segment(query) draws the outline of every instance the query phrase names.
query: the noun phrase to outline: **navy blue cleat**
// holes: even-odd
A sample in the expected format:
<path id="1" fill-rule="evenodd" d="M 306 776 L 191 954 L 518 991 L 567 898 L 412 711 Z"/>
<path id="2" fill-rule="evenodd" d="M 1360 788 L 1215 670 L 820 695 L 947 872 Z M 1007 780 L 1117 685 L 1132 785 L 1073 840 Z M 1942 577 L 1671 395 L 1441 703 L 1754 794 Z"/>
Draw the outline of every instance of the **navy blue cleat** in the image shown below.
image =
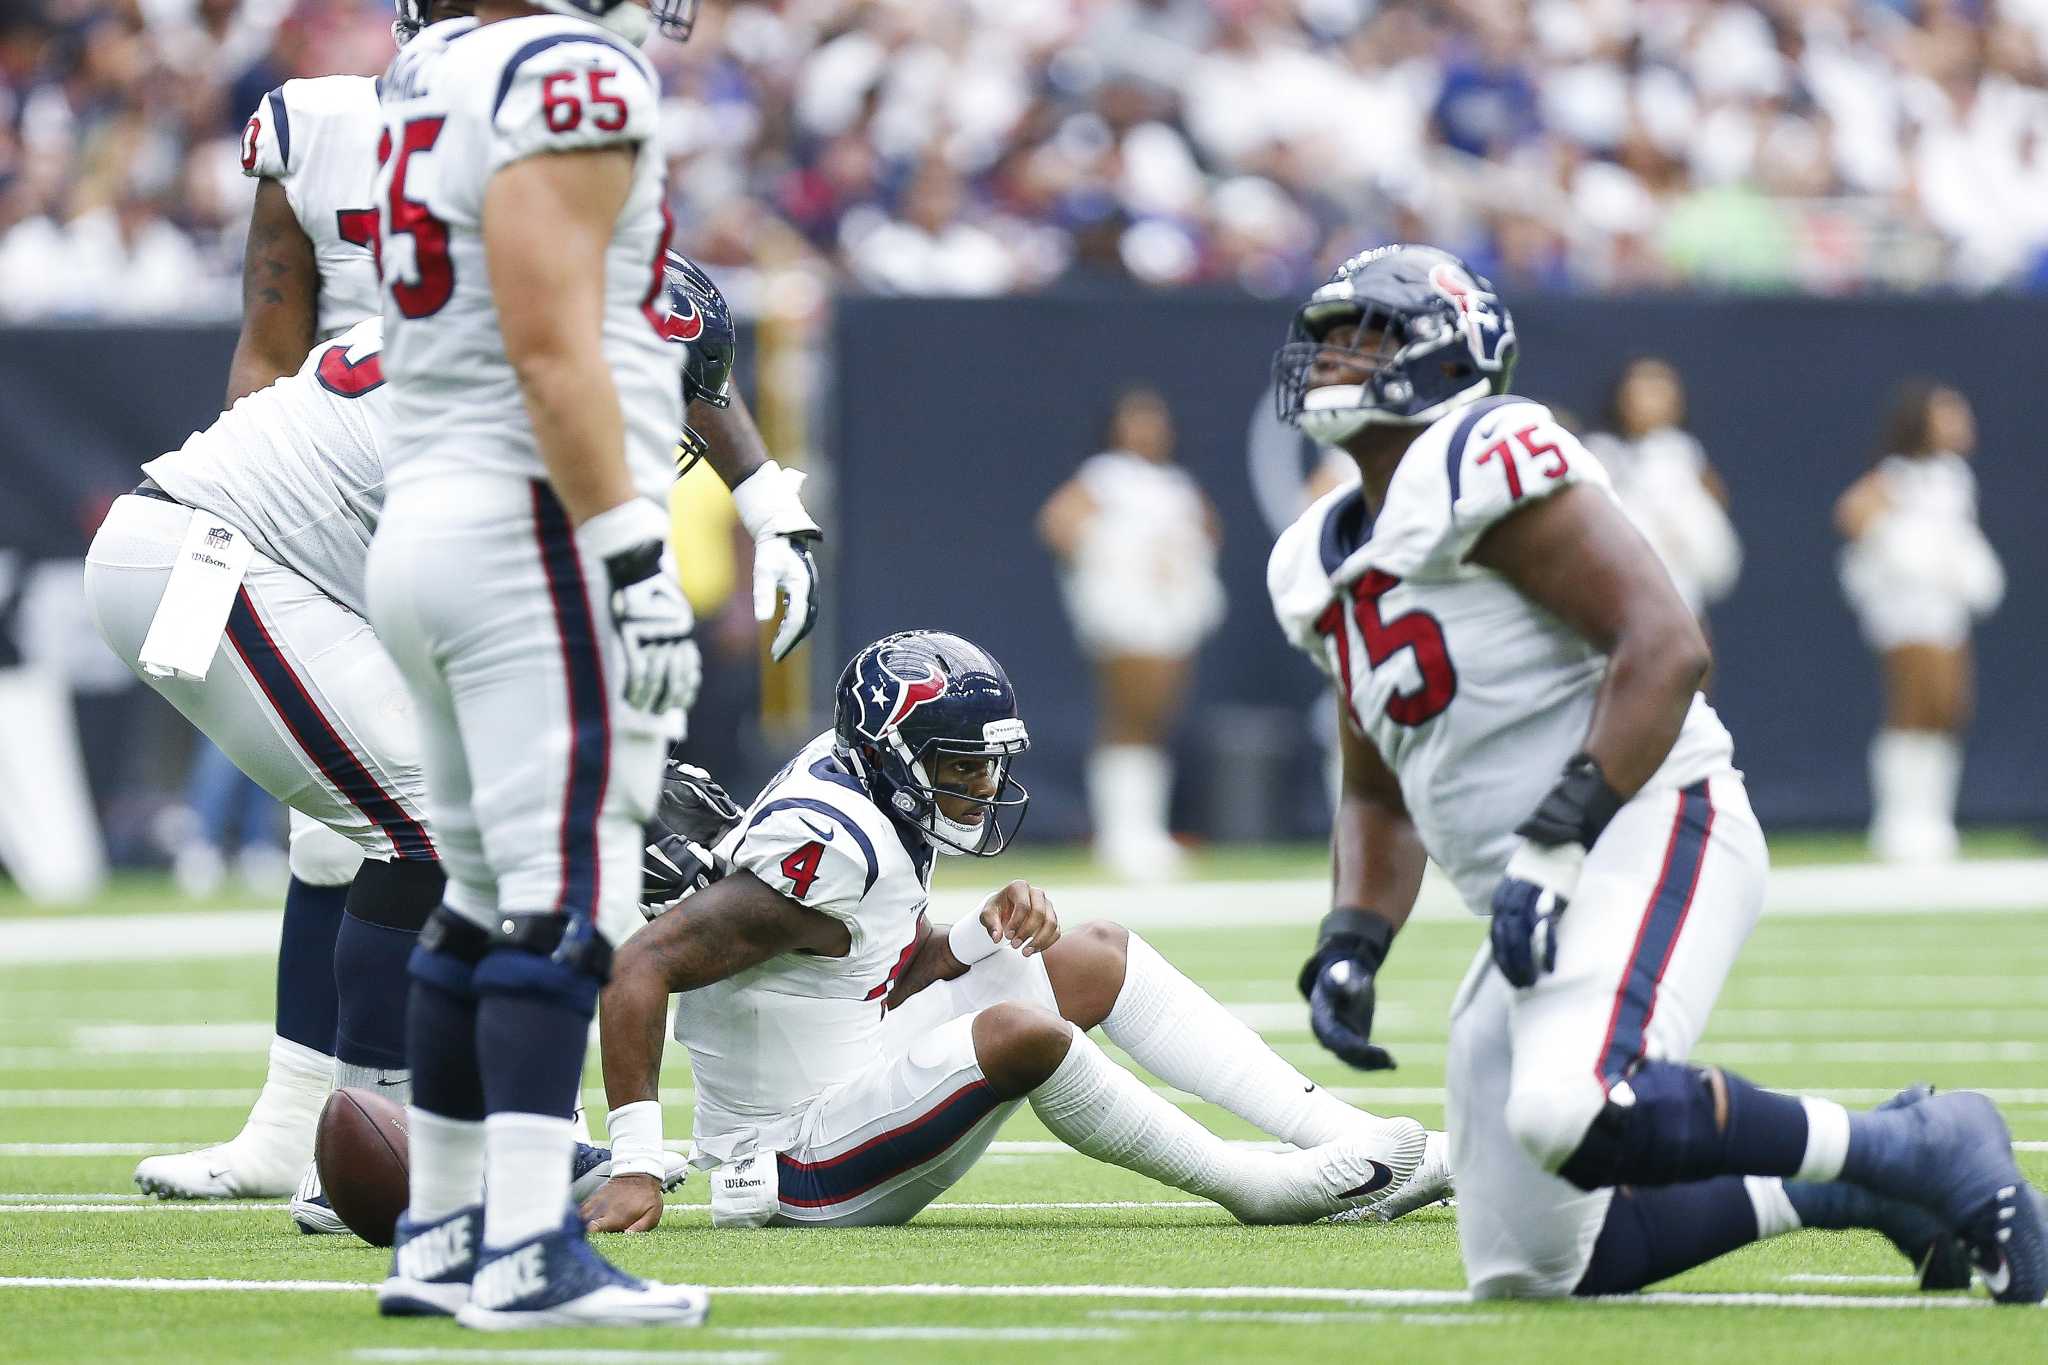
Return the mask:
<path id="1" fill-rule="evenodd" d="M 709 1296 L 702 1288 L 642 1281 L 612 1266 L 588 1245 L 580 1216 L 572 1208 L 558 1228 L 507 1248 L 482 1252 L 468 1299 L 456 1313 L 458 1323 L 476 1330 L 499 1331 L 556 1326 L 699 1326 L 708 1314 Z"/>
<path id="2" fill-rule="evenodd" d="M 396 1225 L 391 1272 L 378 1289 L 378 1306 L 381 1316 L 454 1316 L 469 1300 L 482 1238 L 482 1208 L 478 1204 L 426 1225 L 415 1224 L 409 1215 L 401 1215 Z"/>
<path id="3" fill-rule="evenodd" d="M 1862 1116 L 1853 1139 L 1846 1177 L 1867 1188 L 1921 1205 L 1953 1230 L 1995 1301 L 2033 1305 L 2048 1297 L 2048 1209 L 2022 1175 L 2013 1156 L 2009 1130 L 1995 1105 L 1982 1094 L 1960 1090 Z"/>
<path id="4" fill-rule="evenodd" d="M 579 1205 L 597 1192 L 612 1173 L 612 1151 L 608 1148 L 577 1142 L 572 1155 L 571 1200 Z M 683 1154 L 665 1151 L 663 1155 L 664 1169 L 661 1185 L 663 1192 L 671 1191 L 684 1184 L 689 1172 L 688 1160 Z"/>

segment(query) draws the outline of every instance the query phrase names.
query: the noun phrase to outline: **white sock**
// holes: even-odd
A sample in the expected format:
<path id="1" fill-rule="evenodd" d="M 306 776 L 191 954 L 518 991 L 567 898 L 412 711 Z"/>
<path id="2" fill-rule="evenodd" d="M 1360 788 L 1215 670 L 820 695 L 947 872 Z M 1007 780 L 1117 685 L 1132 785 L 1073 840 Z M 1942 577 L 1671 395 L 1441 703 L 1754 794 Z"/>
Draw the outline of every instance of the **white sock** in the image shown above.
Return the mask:
<path id="1" fill-rule="evenodd" d="M 569 1206 L 574 1129 L 571 1119 L 530 1113 L 502 1112 L 488 1115 L 484 1122 L 485 1179 L 485 1247 L 495 1249 L 508 1247 L 559 1227 Z"/>
<path id="2" fill-rule="evenodd" d="M 450 1118 L 410 1106 L 407 1111 L 408 1129 L 410 1194 L 408 1214 L 417 1223 L 429 1223 L 482 1202 L 484 1163 L 484 1124 L 479 1121 Z"/>
<path id="3" fill-rule="evenodd" d="M 1274 1053 L 1261 1037 L 1171 964 L 1137 934 L 1130 933 L 1125 982 L 1101 1027 L 1105 1035 L 1160 1080 L 1225 1108 L 1266 1133 L 1300 1148 L 1312 1147 L 1343 1137 L 1374 1117 L 1332 1096 Z"/>
<path id="4" fill-rule="evenodd" d="M 1099 842 L 1152 841 L 1167 838 L 1172 776 L 1171 762 L 1163 750 L 1149 745 L 1115 744 L 1098 746 L 1089 755 L 1086 777 L 1093 825 Z"/>
<path id="5" fill-rule="evenodd" d="M 1884 729 L 1873 739 L 1869 754 L 1873 807 L 1871 840 L 1876 852 L 1887 859 L 1912 862 L 1938 861 L 1953 856 L 1956 843 L 1954 808 L 1960 773 L 1960 746 L 1954 736 L 1935 731 Z"/>
<path id="6" fill-rule="evenodd" d="M 1749 1196 L 1757 1222 L 1759 1241 L 1798 1230 L 1801 1226 L 1799 1218 L 1784 1189 L 1783 1180 L 1773 1177 L 1748 1176 L 1744 1178 L 1745 1189 Z"/>
<path id="7" fill-rule="evenodd" d="M 1801 1103 L 1807 1117 L 1809 1132 L 1798 1176 L 1802 1180 L 1826 1182 L 1840 1178 L 1846 1159 L 1850 1137 L 1850 1117 L 1843 1105 L 1830 1100 L 1801 1096 Z"/>
<path id="8" fill-rule="evenodd" d="M 406 1069 L 389 1069 L 351 1064 L 336 1059 L 333 1069 L 333 1086 L 337 1089 L 352 1088 L 368 1090 L 401 1105 L 410 1104 L 412 1097 L 410 1071 Z"/>
<path id="9" fill-rule="evenodd" d="M 1076 1030 L 1063 1063 L 1029 1097 L 1033 1110 L 1051 1132 L 1079 1152 L 1221 1204 L 1241 1220 L 1255 1223 L 1301 1221 L 1335 1211 L 1321 1162 L 1308 1152 L 1272 1153 L 1231 1148 L 1110 1060 L 1087 1036 Z"/>
<path id="10" fill-rule="evenodd" d="M 274 1161 L 298 1170 L 311 1160 L 318 1119 L 331 1085 L 335 1059 L 302 1045 L 274 1035 L 270 1046 L 268 1070 L 264 1085 L 240 1133 L 230 1144 L 249 1160 L 266 1164 Z"/>

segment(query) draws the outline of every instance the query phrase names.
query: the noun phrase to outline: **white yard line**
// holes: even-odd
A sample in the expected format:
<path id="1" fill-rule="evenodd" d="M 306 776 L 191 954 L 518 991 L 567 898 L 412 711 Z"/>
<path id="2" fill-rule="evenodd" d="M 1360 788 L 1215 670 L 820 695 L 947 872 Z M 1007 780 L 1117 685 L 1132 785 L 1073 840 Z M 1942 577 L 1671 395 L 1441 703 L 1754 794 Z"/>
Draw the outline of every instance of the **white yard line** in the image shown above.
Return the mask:
<path id="1" fill-rule="evenodd" d="M 1821 916 L 1968 910 L 2031 914 L 2048 913 L 2048 859 L 1991 859 L 1926 868 L 1901 868 L 1872 864 L 1822 864 L 1780 868 L 1771 875 L 1766 913 L 1773 916 Z M 73 915 L 14 919 L 0 924 L 0 965 L 273 956 L 281 917 L 275 908 L 134 915 Z M 1328 880 L 1310 876 L 1296 879 L 1189 882 L 1158 893 L 1105 884 L 1083 884 L 1051 888 L 1062 919 L 1069 923 L 1108 917 L 1140 930 L 1316 924 L 1328 908 Z M 1416 912 L 1425 918 L 1470 920 L 1471 916 L 1432 867 Z M 983 892 L 947 890 L 933 896 L 933 918 L 952 921 L 975 910 Z"/>
<path id="2" fill-rule="evenodd" d="M 112 1156 L 140 1156 L 164 1154 L 192 1149 L 197 1144 L 177 1144 L 134 1142 L 85 1143 L 50 1143 L 10 1142 L 0 1144 L 0 1158 L 13 1157 L 86 1158 Z"/>
<path id="3" fill-rule="evenodd" d="M 900 1341 L 1078 1342 L 1126 1340 L 1131 1334 L 1126 1330 L 1105 1327 L 973 1326 L 885 1326 L 871 1327 L 805 1326 L 720 1328 L 708 1326 L 705 1330 L 721 1335 L 753 1340 Z"/>
<path id="4" fill-rule="evenodd" d="M 1346 1325 L 1392 1321 L 1410 1325 L 1473 1325 L 1501 1321 L 1505 1315 L 1483 1312 L 1441 1313 L 1404 1312 L 1392 1313 L 1380 1310 L 1332 1311 L 1244 1310 L 1175 1310 L 1112 1309 L 1090 1311 L 1088 1317 L 1111 1321 L 1148 1322 L 1246 1323 L 1264 1325 Z"/>
<path id="5" fill-rule="evenodd" d="M 350 1359 L 373 1362 L 518 1362 L 522 1365 L 588 1365 L 590 1361 L 618 1362 L 622 1365 L 769 1365 L 780 1358 L 779 1353 L 763 1351 L 678 1350 L 639 1350 L 608 1348 L 604 1350 L 457 1348 L 412 1347 L 408 1348 L 363 1348 L 349 1352 Z"/>
<path id="6" fill-rule="evenodd" d="M 92 1202 L 15 1203 L 0 1204 L 0 1218 L 10 1214 L 79 1213 L 106 1213 L 125 1214 L 148 1213 L 213 1213 L 287 1209 L 289 1201 L 250 1202 L 202 1200 L 168 1200 L 159 1202 L 127 1204 L 115 1204 Z"/>
<path id="7" fill-rule="evenodd" d="M 913 1283 L 852 1285 L 804 1284 L 709 1286 L 713 1296 L 783 1298 L 1099 1299 L 1149 1301 L 1260 1300 L 1337 1303 L 1399 1308 L 1462 1307 L 1473 1302 L 1465 1291 L 1438 1289 L 1350 1289 L 1286 1285 L 1188 1286 L 1113 1284 L 1058 1284 L 1054 1285 Z M 1696 1307 L 1759 1307 L 1809 1309 L 1989 1310 L 1995 1306 L 1986 1298 L 1918 1295 L 1845 1296 L 1817 1294 L 1656 1292 L 1593 1301 L 1624 1307 L 1654 1303 Z M 330 1293 L 370 1292 L 372 1283 L 338 1281 L 0 1276 L 0 1290 L 23 1288 L 75 1288 L 175 1292 Z"/>
<path id="8" fill-rule="evenodd" d="M 249 1106 L 256 1097 L 256 1089 L 143 1088 L 139 1089 L 80 1089 L 0 1090 L 0 1112 L 12 1108 L 237 1108 Z"/>

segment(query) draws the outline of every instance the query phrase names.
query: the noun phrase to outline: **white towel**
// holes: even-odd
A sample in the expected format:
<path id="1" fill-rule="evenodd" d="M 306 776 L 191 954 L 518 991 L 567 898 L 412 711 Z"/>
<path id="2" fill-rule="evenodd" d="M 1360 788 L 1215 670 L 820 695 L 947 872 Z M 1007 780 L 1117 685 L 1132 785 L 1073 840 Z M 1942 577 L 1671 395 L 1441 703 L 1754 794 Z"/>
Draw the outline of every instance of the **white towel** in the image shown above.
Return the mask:
<path id="1" fill-rule="evenodd" d="M 204 681 L 219 643 L 237 592 L 255 550 L 244 533 L 208 513 L 195 510 L 139 655 L 139 662 L 149 677 Z"/>

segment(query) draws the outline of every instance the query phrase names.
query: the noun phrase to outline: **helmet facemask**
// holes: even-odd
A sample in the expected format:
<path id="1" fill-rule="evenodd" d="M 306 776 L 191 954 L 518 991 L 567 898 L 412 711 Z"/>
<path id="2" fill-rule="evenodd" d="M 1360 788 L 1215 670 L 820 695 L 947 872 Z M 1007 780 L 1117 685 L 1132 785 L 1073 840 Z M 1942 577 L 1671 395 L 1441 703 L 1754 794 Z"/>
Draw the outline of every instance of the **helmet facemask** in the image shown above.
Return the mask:
<path id="1" fill-rule="evenodd" d="M 891 780 L 888 801 L 894 812 L 918 828 L 941 854 L 992 857 L 1004 851 L 1016 836 L 1030 798 L 1029 791 L 1010 774 L 1014 757 L 1029 748 L 1028 735 L 1021 720 L 989 722 L 982 740 L 932 739 L 914 754 L 899 734 L 891 734 L 888 741 L 909 780 Z M 993 759 L 994 790 L 984 798 L 932 781 L 936 758 L 948 755 Z M 967 803 L 981 812 L 978 822 L 959 821 L 947 816 L 940 804 L 940 797 Z M 1006 813 L 1015 811 L 1015 817 L 1005 824 Z M 874 764 L 878 772 L 888 765 Z"/>
<path id="2" fill-rule="evenodd" d="M 1494 381 L 1474 364 L 1455 319 L 1435 312 L 1404 315 L 1369 301 L 1335 300 L 1303 308 L 1273 363 L 1278 416 L 1321 444 L 1337 445 L 1370 425 L 1427 425 L 1451 407 L 1492 390 Z M 1412 410 L 1416 397 L 1409 375 L 1417 365 L 1439 365 L 1452 395 L 1421 410 Z M 1315 383 L 1317 364 L 1343 366 L 1357 381 L 1349 383 Z M 1334 345 L 1324 338 L 1346 324 L 1355 326 L 1353 346 Z"/>

